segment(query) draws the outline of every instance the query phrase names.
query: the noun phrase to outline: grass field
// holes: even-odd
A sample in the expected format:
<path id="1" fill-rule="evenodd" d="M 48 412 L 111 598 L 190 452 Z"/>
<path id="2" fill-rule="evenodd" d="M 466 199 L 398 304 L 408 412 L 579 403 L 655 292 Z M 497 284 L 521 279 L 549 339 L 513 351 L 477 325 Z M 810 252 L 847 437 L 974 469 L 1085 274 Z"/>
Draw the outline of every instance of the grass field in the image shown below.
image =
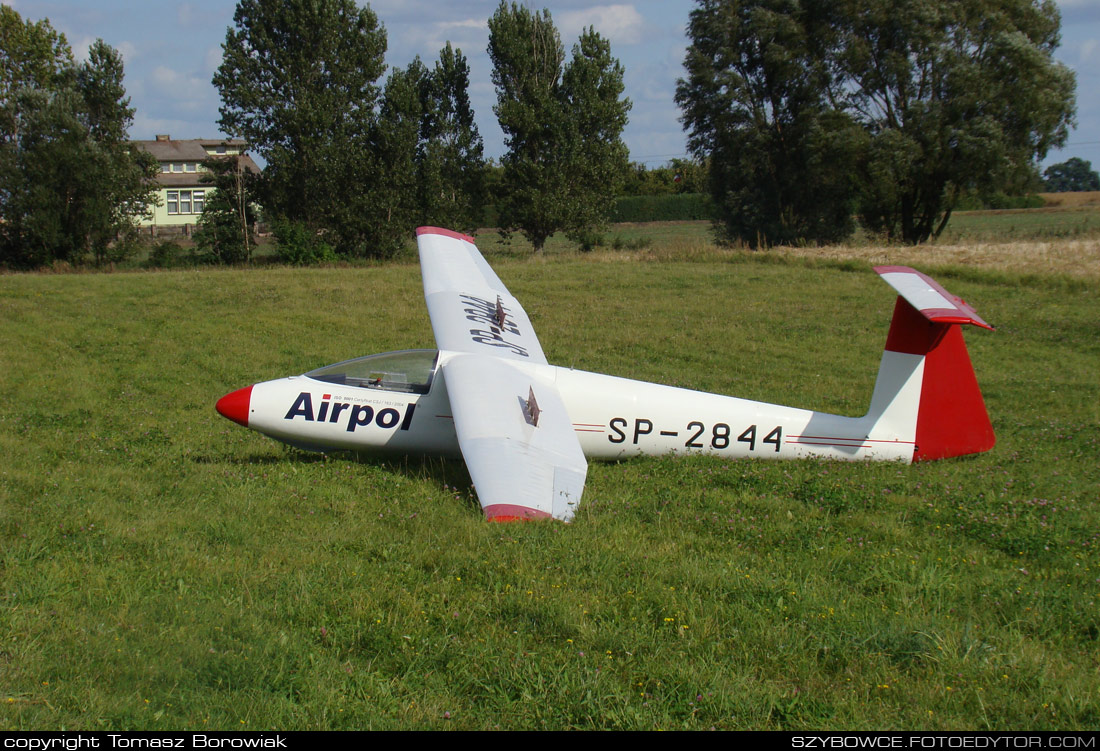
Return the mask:
<path id="1" fill-rule="evenodd" d="M 849 414 L 866 409 L 894 298 L 867 263 L 909 257 L 999 328 L 965 334 L 998 437 L 997 448 L 981 456 L 913 466 L 670 458 L 592 465 L 577 522 L 501 526 L 483 522 L 461 461 L 303 455 L 216 416 L 213 401 L 231 389 L 361 354 L 433 344 L 415 263 L 371 267 L 0 276 L 0 727 L 7 729 L 721 728 L 1088 729 L 1100 725 L 1100 328 L 1097 315 L 1100 269 L 1070 263 L 1096 244 L 1036 267 L 1032 252 L 1001 243 L 952 252 L 857 248 L 754 253 L 714 250 L 695 229 L 667 234 L 636 251 L 528 255 L 485 241 L 499 275 L 528 309 L 551 363 Z"/>

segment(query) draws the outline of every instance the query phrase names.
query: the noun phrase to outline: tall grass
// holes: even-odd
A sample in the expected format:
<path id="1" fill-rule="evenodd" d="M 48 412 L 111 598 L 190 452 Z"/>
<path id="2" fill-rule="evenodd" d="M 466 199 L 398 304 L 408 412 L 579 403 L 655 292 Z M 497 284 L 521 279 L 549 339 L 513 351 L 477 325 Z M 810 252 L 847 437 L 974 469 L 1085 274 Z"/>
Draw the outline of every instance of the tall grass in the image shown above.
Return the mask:
<path id="1" fill-rule="evenodd" d="M 739 728 L 1084 729 L 1100 724 L 1100 523 L 1100 401 L 1096 281 L 971 270 L 946 282 L 999 329 L 966 335 L 998 437 L 998 447 L 982 456 L 913 466 L 808 462 L 778 463 L 675 457 L 593 465 L 576 523 L 497 526 L 483 522 L 461 461 L 311 455 L 289 450 L 217 417 L 212 403 L 231 389 L 373 351 L 433 346 L 416 265 L 0 278 L 0 727 L 53 728 L 513 728 L 730 729 Z M 892 292 L 859 263 L 719 251 L 672 253 L 494 256 L 496 270 L 527 308 L 552 363 L 850 414 L 866 408 L 892 305 Z"/>

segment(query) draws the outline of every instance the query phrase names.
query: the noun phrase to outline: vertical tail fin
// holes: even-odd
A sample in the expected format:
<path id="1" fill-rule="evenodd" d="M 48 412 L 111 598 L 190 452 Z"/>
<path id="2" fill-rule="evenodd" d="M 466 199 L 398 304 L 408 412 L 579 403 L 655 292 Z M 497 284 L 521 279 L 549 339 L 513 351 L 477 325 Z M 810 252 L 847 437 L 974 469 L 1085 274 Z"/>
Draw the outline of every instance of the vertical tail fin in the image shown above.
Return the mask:
<path id="1" fill-rule="evenodd" d="M 878 266 L 874 270 L 899 293 L 885 347 L 886 351 L 921 356 L 924 360 L 915 435 L 914 461 L 930 460 L 986 451 L 994 446 L 995 437 L 960 328 L 967 324 L 992 329 L 971 307 L 922 273 L 904 266 Z"/>

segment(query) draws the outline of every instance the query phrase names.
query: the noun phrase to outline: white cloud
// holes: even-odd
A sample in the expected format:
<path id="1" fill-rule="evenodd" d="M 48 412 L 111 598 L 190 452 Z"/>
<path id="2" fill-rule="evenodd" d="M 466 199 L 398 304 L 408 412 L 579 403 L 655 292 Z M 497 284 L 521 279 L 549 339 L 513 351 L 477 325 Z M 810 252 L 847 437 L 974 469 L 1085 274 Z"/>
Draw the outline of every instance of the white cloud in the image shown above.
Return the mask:
<path id="1" fill-rule="evenodd" d="M 180 71 L 164 66 L 158 66 L 151 72 L 141 88 L 141 93 L 155 106 L 154 111 L 164 112 L 171 111 L 190 114 L 216 111 L 218 100 L 217 92 L 208 77 Z"/>
<path id="2" fill-rule="evenodd" d="M 645 25 L 644 18 L 633 5 L 625 4 L 597 6 L 586 9 L 562 13 L 557 22 L 561 32 L 563 44 L 568 48 L 584 29 L 591 26 L 604 37 L 617 44 L 634 44 L 640 42 Z"/>
<path id="3" fill-rule="evenodd" d="M 176 15 L 178 25 L 185 27 L 194 25 L 196 21 L 200 19 L 202 15 L 191 3 L 185 2 L 178 5 Z"/>
<path id="4" fill-rule="evenodd" d="M 461 49 L 467 57 L 483 52 L 488 42 L 488 28 L 486 19 L 460 19 L 462 20 L 436 22 L 429 26 L 426 34 L 422 28 L 418 31 L 410 29 L 406 42 L 420 50 L 423 57 L 434 59 L 436 53 L 444 47 L 449 40 L 454 48 Z"/>
<path id="5" fill-rule="evenodd" d="M 78 39 L 69 38 L 68 40 L 74 57 L 76 61 L 82 63 L 88 61 L 89 50 L 90 46 L 95 42 L 95 37 L 87 36 L 83 36 Z"/>
<path id="6" fill-rule="evenodd" d="M 116 50 L 121 54 L 124 64 L 125 65 L 130 63 L 136 61 L 140 54 L 136 45 L 128 41 L 124 41 L 115 46 Z"/>

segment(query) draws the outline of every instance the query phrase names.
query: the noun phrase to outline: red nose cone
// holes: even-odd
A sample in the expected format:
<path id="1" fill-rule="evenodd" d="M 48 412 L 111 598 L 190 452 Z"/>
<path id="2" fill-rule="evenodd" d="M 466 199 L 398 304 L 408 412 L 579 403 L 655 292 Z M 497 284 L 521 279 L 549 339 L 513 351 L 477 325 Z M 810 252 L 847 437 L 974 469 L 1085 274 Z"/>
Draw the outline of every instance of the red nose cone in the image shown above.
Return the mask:
<path id="1" fill-rule="evenodd" d="M 216 408 L 219 414 L 226 418 L 246 427 L 248 426 L 248 421 L 251 393 L 253 386 L 249 386 L 224 395 L 216 404 Z"/>

